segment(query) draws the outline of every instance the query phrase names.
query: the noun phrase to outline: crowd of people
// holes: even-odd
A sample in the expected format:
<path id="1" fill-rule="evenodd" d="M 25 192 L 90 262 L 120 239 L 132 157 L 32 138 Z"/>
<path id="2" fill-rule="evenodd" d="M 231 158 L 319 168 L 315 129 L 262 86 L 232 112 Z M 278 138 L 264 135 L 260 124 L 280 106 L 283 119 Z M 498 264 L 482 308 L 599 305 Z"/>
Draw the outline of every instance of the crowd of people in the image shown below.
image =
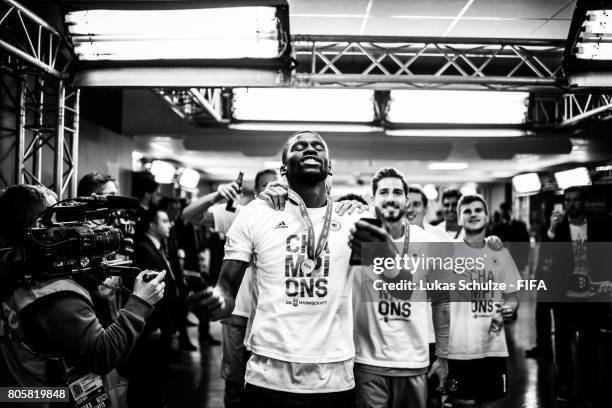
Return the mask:
<path id="1" fill-rule="evenodd" d="M 555 357 L 558 377 L 555 395 L 560 402 L 596 407 L 605 407 L 597 376 L 610 365 L 597 358 L 602 345 L 601 331 L 610 328 L 610 302 L 597 297 L 612 291 L 606 251 L 589 243 L 606 242 L 610 220 L 593 220 L 585 212 L 585 190 L 570 188 L 564 192 L 564 212 L 554 211 L 537 232 L 513 217 L 507 202 L 491 215 L 488 202 L 480 195 L 447 188 L 440 196 L 444 220 L 434 226 L 425 220 L 430 200 L 418 186 L 409 185 L 401 171 L 388 167 L 379 170 L 372 179 L 371 201 L 354 194 L 331 201 L 331 154 L 323 137 L 310 131 L 293 134 L 283 146 L 281 171 L 265 169 L 256 174 L 252 202 L 229 207 L 226 201 L 241 202 L 241 186 L 235 182 L 220 185 L 216 191 L 190 201 L 163 196 L 153 176 L 145 171 L 134 176 L 132 194 L 139 202 L 123 232 L 127 249 L 122 256 L 143 272 L 94 282 L 68 277 L 42 282 L 30 282 L 3 299 L 4 331 L 2 352 L 15 386 L 66 385 L 65 374 L 71 372 L 70 388 L 96 375 L 113 406 L 165 406 L 160 390 L 167 367 L 181 352 L 222 345 L 221 375 L 225 382 L 224 405 L 230 407 L 456 407 L 484 406 L 508 394 L 506 326 L 518 318 L 517 282 L 533 273 L 549 287 L 536 308 L 537 344 L 525 356 L 542 359 Z M 4 266 L 20 260 L 28 228 L 35 223 L 37 215 L 57 199 L 44 187 L 23 185 L 6 188 L 0 195 L 0 235 L 12 248 L 2 259 Z M 374 258 L 440 257 L 483 259 L 480 265 L 461 270 L 425 265 L 411 269 L 390 264 L 381 274 L 373 269 Z M 117 181 L 106 173 L 87 173 L 79 183 L 78 196 L 105 196 L 118 194 Z M 489 282 L 506 285 L 501 290 L 474 290 L 467 294 L 426 284 L 438 280 L 449 284 L 463 278 L 481 284 Z M 214 339 L 209 331 L 209 320 L 221 320 L 223 340 Z M 187 327 L 199 324 L 199 346 L 190 342 Z M 577 335 L 578 370 L 574 369 L 573 343 Z M 424 283 L 426 290 L 406 289 L 406 283 Z M 542 242 L 535 254 L 530 234 Z M 199 322 L 189 320 L 192 311 Z"/>

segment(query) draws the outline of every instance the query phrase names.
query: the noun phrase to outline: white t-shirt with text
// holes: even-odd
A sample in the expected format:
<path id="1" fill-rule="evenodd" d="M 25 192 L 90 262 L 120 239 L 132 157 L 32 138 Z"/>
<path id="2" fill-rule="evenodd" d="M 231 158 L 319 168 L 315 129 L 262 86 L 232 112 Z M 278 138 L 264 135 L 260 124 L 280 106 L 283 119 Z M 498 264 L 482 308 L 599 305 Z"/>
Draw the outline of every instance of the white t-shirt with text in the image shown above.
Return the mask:
<path id="1" fill-rule="evenodd" d="M 414 291 L 410 300 L 397 299 L 387 292 L 374 290 L 372 286 L 376 280 L 382 280 L 381 276 L 375 274 L 371 268 L 362 268 L 355 275 L 353 292 L 355 327 L 354 335 L 356 352 L 355 362 L 380 367 L 415 369 L 424 368 L 429 365 L 429 348 L 430 330 L 432 315 L 427 311 L 432 308 L 426 298 L 426 291 Z M 409 244 L 408 254 L 417 257 L 428 253 L 426 243 L 439 242 L 438 238 L 415 225 L 410 225 Z M 426 280 L 428 272 L 421 268 L 413 274 L 413 281 Z M 398 247 L 398 251 L 403 250 L 404 236 L 394 241 Z"/>
<path id="2" fill-rule="evenodd" d="M 338 371 L 330 368 L 328 363 L 345 367 L 347 360 L 354 358 L 354 348 L 352 334 L 352 272 L 349 266 L 350 250 L 348 243 L 350 229 L 356 220 L 367 215 L 357 214 L 340 216 L 333 212 L 327 246 L 321 255 L 320 268 L 309 274 L 304 274 L 299 267 L 300 262 L 306 258 L 307 238 L 307 228 L 297 206 L 288 201 L 284 211 L 277 211 L 271 208 L 263 200 L 255 200 L 242 209 L 227 234 L 225 258 L 248 262 L 252 258 L 258 298 L 250 333 L 246 342 L 250 350 L 257 356 L 247 365 L 246 382 L 264 387 L 295 392 L 335 392 L 352 388 L 354 383 L 351 375 L 349 382 L 321 381 L 321 377 Z M 308 208 L 315 232 L 315 243 L 318 243 L 323 224 L 326 208 Z M 281 375 L 281 371 L 294 371 L 294 364 L 311 364 L 303 372 L 303 377 Z M 279 381 L 262 383 L 257 380 L 267 370 L 265 377 L 275 378 Z"/>
<path id="3" fill-rule="evenodd" d="M 489 281 L 506 284 L 506 291 L 470 291 L 469 294 L 473 300 L 459 301 L 451 301 L 451 315 L 448 359 L 467 360 L 489 357 L 508 357 L 508 352 L 504 328 L 497 331 L 490 331 L 493 317 L 500 318 L 497 308 L 503 301 L 503 294 L 516 292 L 517 281 L 521 278 L 516 266 L 509 252 L 505 247 L 500 250 L 493 250 L 486 245 L 482 248 L 473 248 L 462 242 L 456 242 L 454 257 L 470 257 L 474 259 L 482 257 L 484 269 L 475 268 L 456 275 L 456 279 L 462 279 L 469 282 L 475 281 L 481 283 Z"/>

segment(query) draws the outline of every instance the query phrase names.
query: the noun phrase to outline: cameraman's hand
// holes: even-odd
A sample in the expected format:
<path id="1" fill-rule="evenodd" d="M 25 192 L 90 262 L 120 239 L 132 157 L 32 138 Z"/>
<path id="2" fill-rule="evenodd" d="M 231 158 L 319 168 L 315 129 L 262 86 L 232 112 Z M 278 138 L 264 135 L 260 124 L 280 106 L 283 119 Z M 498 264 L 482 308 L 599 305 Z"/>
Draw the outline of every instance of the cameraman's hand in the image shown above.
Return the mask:
<path id="1" fill-rule="evenodd" d="M 164 292 L 165 284 L 163 280 L 166 274 L 165 270 L 161 272 L 149 282 L 145 282 L 143 279 L 146 274 L 155 273 L 149 270 L 143 270 L 135 279 L 133 294 L 150 304 L 154 305 L 162 299 Z"/>

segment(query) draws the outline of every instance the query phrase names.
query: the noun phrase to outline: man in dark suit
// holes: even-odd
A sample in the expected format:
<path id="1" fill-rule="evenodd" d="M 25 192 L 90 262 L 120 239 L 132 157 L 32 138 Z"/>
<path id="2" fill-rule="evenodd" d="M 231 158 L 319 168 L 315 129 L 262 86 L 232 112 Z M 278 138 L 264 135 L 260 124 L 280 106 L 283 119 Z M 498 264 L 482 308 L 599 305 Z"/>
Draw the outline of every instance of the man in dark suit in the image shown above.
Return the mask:
<path id="1" fill-rule="evenodd" d="M 505 202 L 500 205 L 501 215 L 501 222 L 492 228 L 491 234 L 499 237 L 507 247 L 513 258 L 519 271 L 522 272 L 526 267 L 529 255 L 529 234 L 526 225 L 522 220 L 513 219 L 510 204 Z"/>
<path id="2" fill-rule="evenodd" d="M 610 281 L 612 277 L 609 269 L 611 252 L 605 243 L 610 241 L 612 230 L 608 218 L 599 219 L 586 214 L 585 207 L 586 198 L 584 189 L 573 187 L 565 190 L 564 199 L 565 214 L 554 210 L 542 239 L 543 261 L 549 265 L 556 278 L 546 282 L 549 287 L 549 295 L 554 297 L 557 301 L 553 306 L 555 329 L 555 340 L 556 362 L 559 375 L 559 386 L 556 399 L 566 402 L 572 398 L 573 373 L 572 342 L 577 331 L 579 337 L 577 348 L 579 367 L 577 371 L 579 399 L 595 406 L 598 391 L 596 377 L 598 364 L 597 355 L 599 332 L 606 320 L 609 312 L 609 303 L 603 302 L 595 297 L 588 296 L 588 292 L 576 284 L 587 277 L 592 281 Z M 609 283 L 604 288 L 609 289 Z"/>
<path id="3" fill-rule="evenodd" d="M 178 301 L 178 292 L 174 272 L 166 251 L 166 241 L 170 234 L 171 224 L 167 213 L 156 207 L 151 207 L 143 213 L 139 222 L 142 233 L 137 239 L 134 249 L 135 260 L 134 264 L 139 268 L 157 271 L 166 270 L 165 280 L 166 290 L 163 297 L 146 323 L 145 333 L 137 343 L 121 374 L 129 378 L 130 384 L 128 391 L 128 406 L 164 407 L 160 392 L 160 385 L 172 340 L 172 336 L 176 330 L 176 320 L 172 315 L 172 311 Z"/>

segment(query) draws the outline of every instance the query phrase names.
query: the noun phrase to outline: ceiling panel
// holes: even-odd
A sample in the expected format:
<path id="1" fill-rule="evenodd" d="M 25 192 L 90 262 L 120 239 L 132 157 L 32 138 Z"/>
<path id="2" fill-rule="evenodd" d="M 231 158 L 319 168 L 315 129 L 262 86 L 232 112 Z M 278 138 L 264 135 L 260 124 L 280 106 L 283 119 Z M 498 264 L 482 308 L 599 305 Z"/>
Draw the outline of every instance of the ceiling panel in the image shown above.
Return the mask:
<path id="1" fill-rule="evenodd" d="M 503 20 L 499 21 L 467 20 L 460 20 L 448 35 L 454 37 L 473 37 L 496 38 L 534 38 L 530 33 L 538 27 L 542 22 L 538 20 Z"/>
<path id="2" fill-rule="evenodd" d="M 465 5 L 466 0 L 448 0 L 444 1 L 436 0 L 406 0 L 402 1 L 394 0 L 374 0 L 370 15 L 381 16 L 406 15 L 415 16 L 456 16 Z"/>
<path id="3" fill-rule="evenodd" d="M 296 0 L 289 0 L 289 6 L 290 14 L 333 14 L 356 15 L 363 15 L 367 9 L 368 0 Z"/>
<path id="4" fill-rule="evenodd" d="M 571 20 L 572 18 L 576 3 L 576 1 L 572 1 L 568 3 L 565 4 L 569 4 L 568 5 L 557 13 L 558 14 L 554 15 L 553 19 L 564 19 Z"/>
<path id="5" fill-rule="evenodd" d="M 291 31 L 292 35 L 299 34 L 339 35 L 358 35 L 359 33 L 362 22 L 362 18 L 343 18 L 299 17 L 293 16 L 291 19 Z"/>
<path id="6" fill-rule="evenodd" d="M 532 33 L 532 37 L 551 39 L 566 39 L 567 37 L 571 21 L 563 20 L 550 20 L 545 23 L 537 29 Z"/>
<path id="7" fill-rule="evenodd" d="M 377 35 L 400 36 L 441 36 L 444 32 L 450 23 L 450 20 L 442 19 L 429 20 L 411 19 L 397 19 L 374 17 L 368 19 L 363 35 Z"/>
<path id="8" fill-rule="evenodd" d="M 475 0 L 464 15 L 467 17 L 493 17 L 516 18 L 534 18 L 547 19 L 557 12 L 567 4 L 569 0 L 510 0 Z"/>

